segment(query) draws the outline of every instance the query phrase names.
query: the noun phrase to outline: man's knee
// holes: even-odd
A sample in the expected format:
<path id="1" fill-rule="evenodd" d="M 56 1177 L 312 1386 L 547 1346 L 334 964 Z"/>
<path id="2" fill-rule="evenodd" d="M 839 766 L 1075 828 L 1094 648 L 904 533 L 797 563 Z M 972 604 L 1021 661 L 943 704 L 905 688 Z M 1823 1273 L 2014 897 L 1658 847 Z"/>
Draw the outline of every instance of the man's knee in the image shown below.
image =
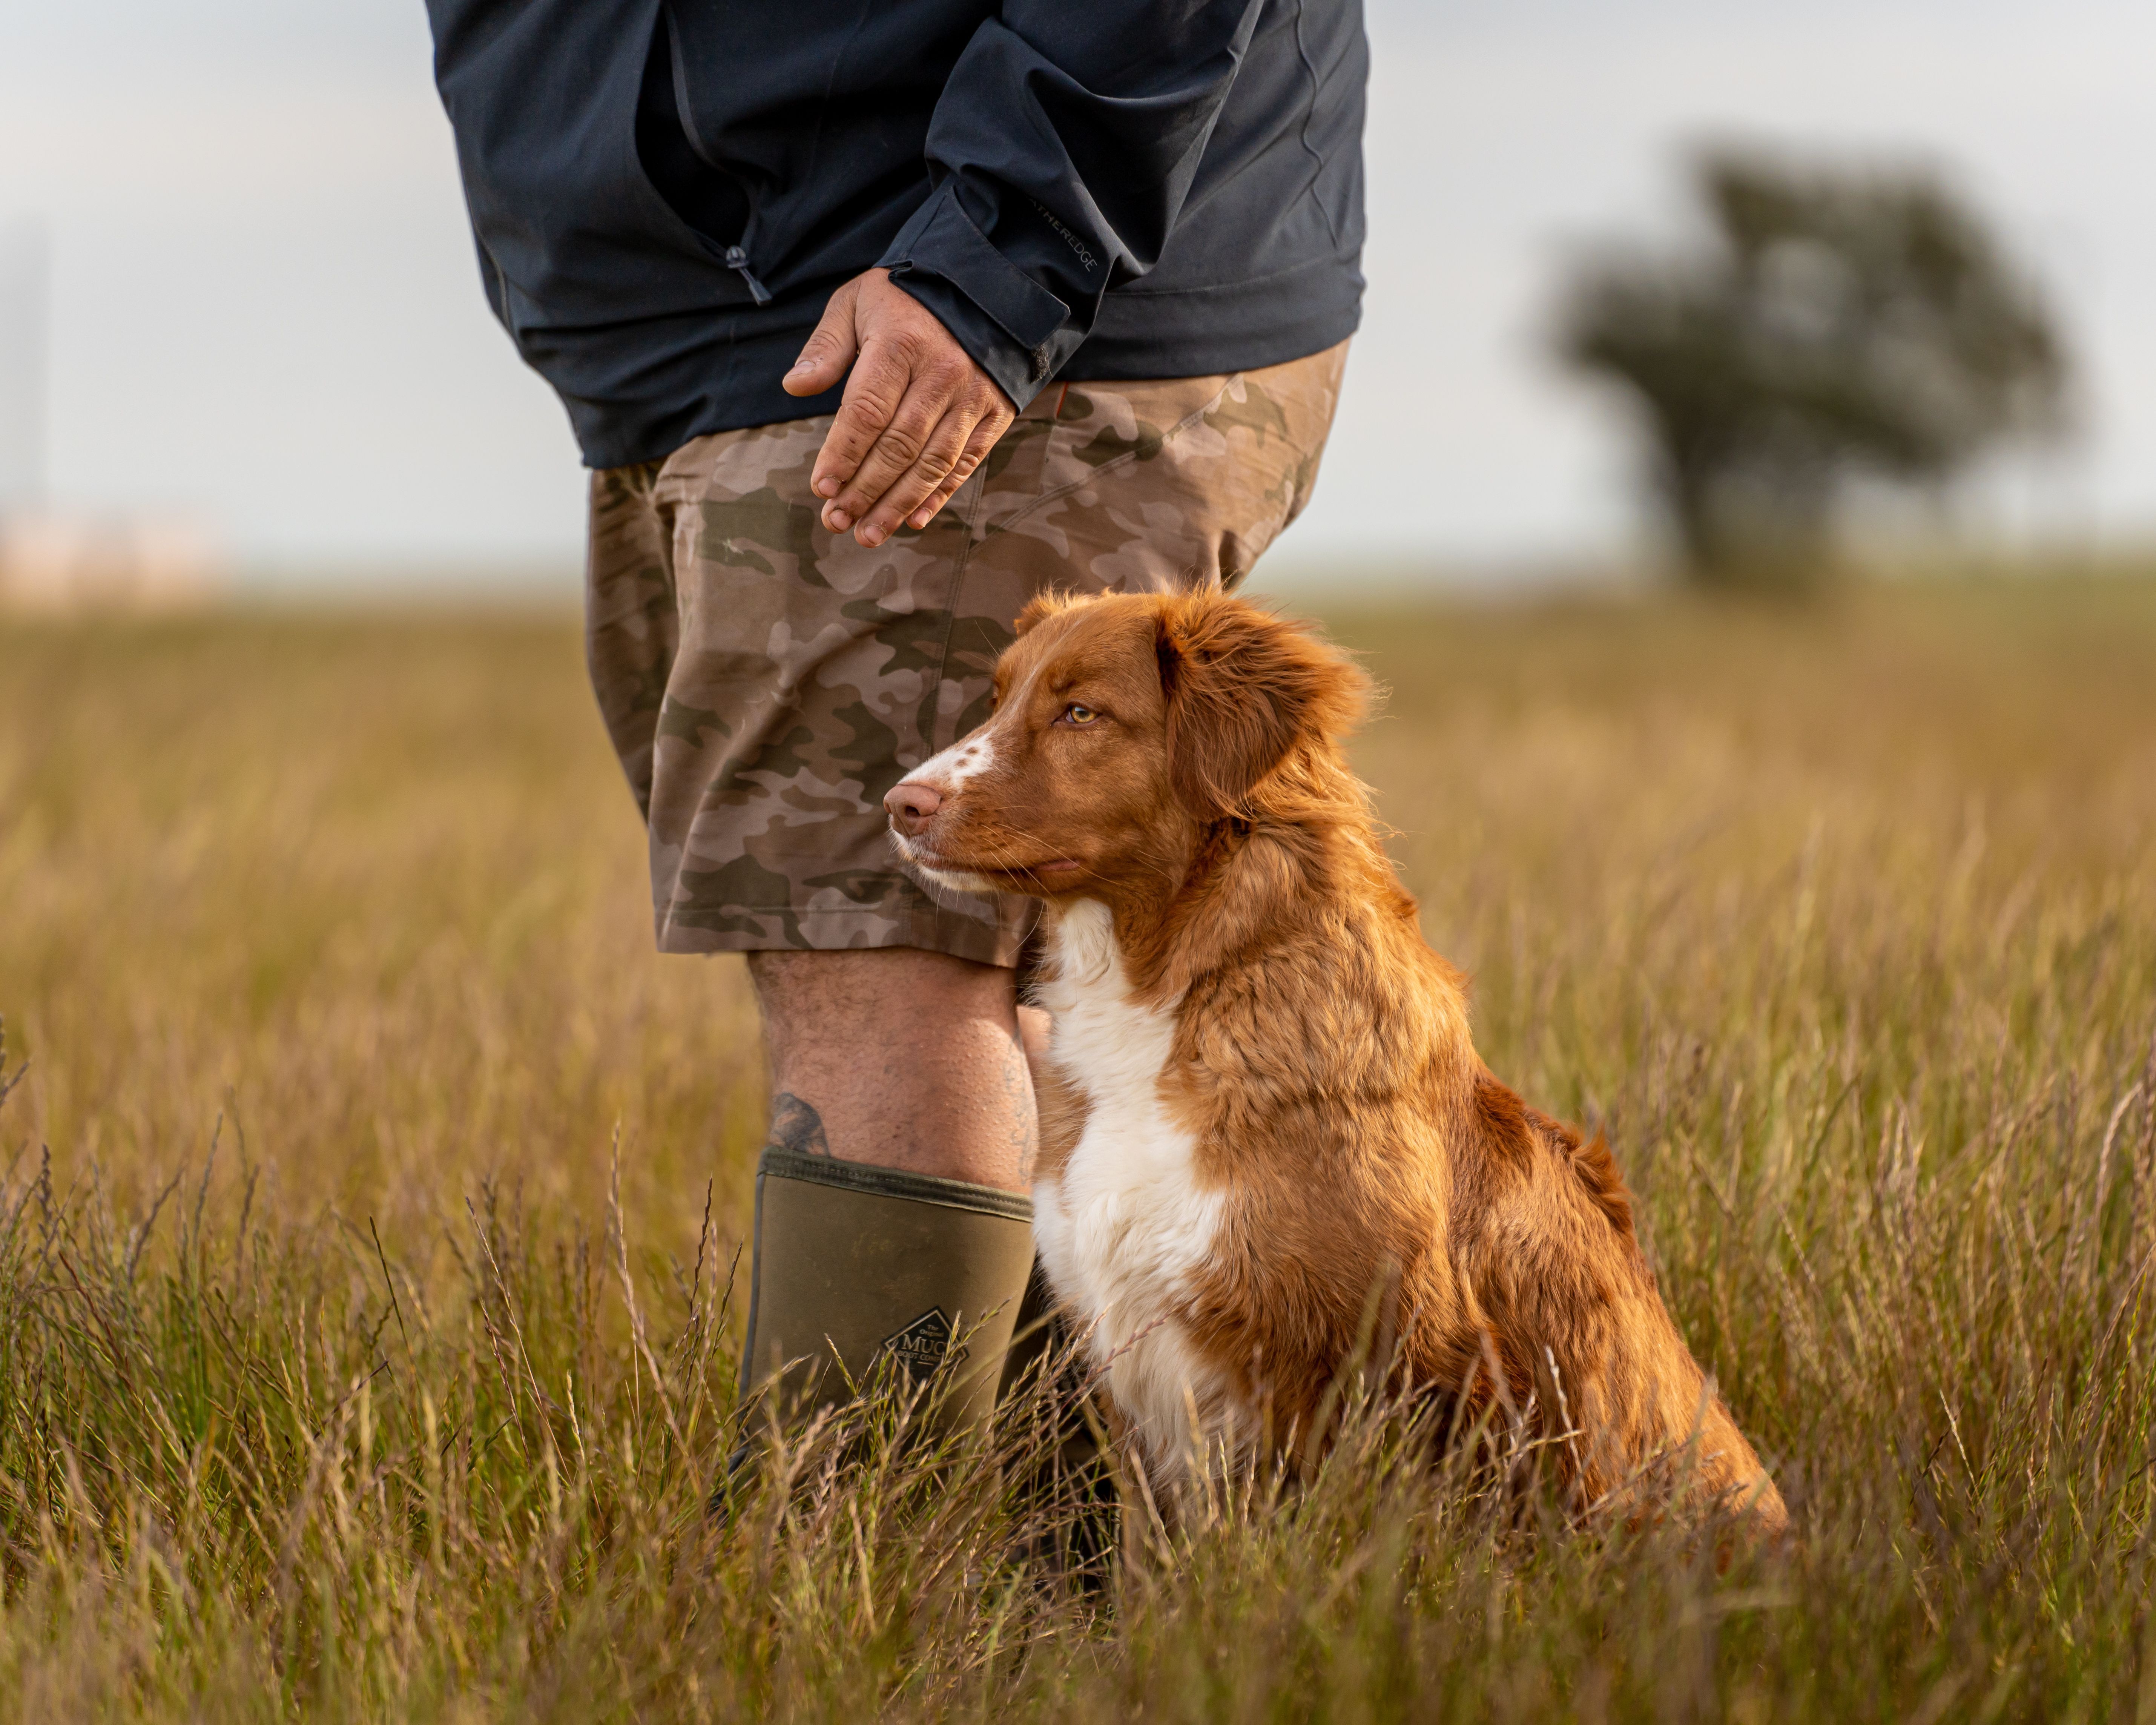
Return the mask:
<path id="1" fill-rule="evenodd" d="M 1015 1011 L 1014 973 L 1010 969 L 911 947 L 840 951 L 772 951 L 750 953 L 747 963 L 769 1033 L 777 1038 L 806 1033 L 824 1039 L 855 1040 L 866 1034 L 884 1040 L 933 1032 L 934 1027 L 982 1017 L 1011 1024 Z"/>

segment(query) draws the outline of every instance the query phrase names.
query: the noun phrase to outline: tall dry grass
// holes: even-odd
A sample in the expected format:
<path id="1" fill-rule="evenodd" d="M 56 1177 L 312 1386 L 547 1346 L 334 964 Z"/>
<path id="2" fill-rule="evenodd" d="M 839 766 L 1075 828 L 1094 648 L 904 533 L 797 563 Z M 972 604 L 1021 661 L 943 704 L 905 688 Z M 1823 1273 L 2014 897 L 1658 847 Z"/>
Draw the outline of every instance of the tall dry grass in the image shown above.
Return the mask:
<path id="1" fill-rule="evenodd" d="M 1019 1404 L 988 1455 L 906 1441 L 886 1404 L 743 1481 L 723 1522 L 702 1512 L 725 1444 L 737 1318 L 727 1301 L 762 1104 L 752 1010 L 737 963 L 652 957 L 634 814 L 598 736 L 567 619 L 248 615 L 154 624 L 0 627 L 0 989 L 13 1086 L 0 1118 L 0 1716 L 29 1718 L 1070 1717 L 2156 1720 L 2156 1637 L 2147 1604 L 2156 1424 L 2156 584 L 2123 581 L 1870 593 L 1803 615 L 1645 602 L 1340 615 L 1394 695 L 1360 749 L 1434 942 L 1476 975 L 1479 1040 L 1495 1069 L 1543 1105 L 1609 1125 L 1668 1301 L 1784 1485 L 1802 1539 L 1716 1574 L 1712 1546 L 1666 1528 L 1581 1535 L 1389 1409 L 1354 1408 L 1322 1476 L 1296 1494 L 1239 1481 L 1130 1570 L 1081 1563 L 1086 1507 L 1033 1485 L 1042 1409 Z"/>

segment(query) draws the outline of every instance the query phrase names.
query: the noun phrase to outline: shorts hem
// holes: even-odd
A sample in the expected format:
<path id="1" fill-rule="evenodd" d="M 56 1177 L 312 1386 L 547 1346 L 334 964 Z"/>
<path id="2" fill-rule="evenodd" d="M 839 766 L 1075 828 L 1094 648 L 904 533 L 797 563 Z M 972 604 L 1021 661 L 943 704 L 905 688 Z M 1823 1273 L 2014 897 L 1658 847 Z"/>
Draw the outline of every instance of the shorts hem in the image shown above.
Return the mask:
<path id="1" fill-rule="evenodd" d="M 658 951 L 665 955 L 695 955 L 767 951 L 857 951 L 899 948 L 928 951 L 1004 968 L 1016 969 L 1035 916 L 1029 914 L 991 923 L 925 904 L 900 911 L 884 905 L 803 913 L 796 906 L 732 906 L 732 915 L 765 922 L 762 927 L 710 928 L 676 922 L 662 924 L 656 931 Z"/>

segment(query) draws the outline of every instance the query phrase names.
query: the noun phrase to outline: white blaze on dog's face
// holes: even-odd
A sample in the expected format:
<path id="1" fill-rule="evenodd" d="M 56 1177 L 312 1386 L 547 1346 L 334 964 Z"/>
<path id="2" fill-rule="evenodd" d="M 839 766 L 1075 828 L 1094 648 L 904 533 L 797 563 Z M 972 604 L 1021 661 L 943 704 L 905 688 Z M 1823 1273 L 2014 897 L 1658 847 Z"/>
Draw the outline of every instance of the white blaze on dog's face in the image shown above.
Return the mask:
<path id="1" fill-rule="evenodd" d="M 1143 875 L 1175 884 L 1202 825 L 1237 813 L 1241 801 L 1301 737 L 1332 726 L 1343 730 L 1360 706 L 1363 681 L 1338 655 L 1296 626 L 1219 594 L 1146 595 L 1036 600 L 1019 619 L 1019 637 L 995 670 L 995 708 L 988 722 L 911 773 L 884 799 L 900 855 L 931 878 L 974 891 L 1004 891 L 1055 900 Z"/>

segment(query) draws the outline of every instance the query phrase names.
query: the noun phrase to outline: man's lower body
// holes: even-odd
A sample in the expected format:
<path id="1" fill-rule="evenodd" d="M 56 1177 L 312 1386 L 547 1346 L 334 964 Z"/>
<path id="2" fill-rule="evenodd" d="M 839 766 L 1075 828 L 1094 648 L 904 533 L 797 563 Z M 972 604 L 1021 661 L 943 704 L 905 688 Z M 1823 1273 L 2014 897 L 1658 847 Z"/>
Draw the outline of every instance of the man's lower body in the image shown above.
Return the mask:
<path id="1" fill-rule="evenodd" d="M 789 1389 L 829 1402 L 886 1362 L 917 1378 L 948 1360 L 957 1368 L 945 1406 L 960 1419 L 986 1414 L 1032 1263 L 1026 1200 L 1036 1128 L 1028 1059 L 1045 1038 L 1040 1014 L 1019 1004 L 1015 972 L 1034 912 L 1029 901 L 939 892 L 898 870 L 880 799 L 906 773 L 986 718 L 993 668 L 1024 603 L 1040 591 L 1120 592 L 1233 587 L 1305 504 L 1313 485 L 1345 362 L 1345 347 L 1232 377 L 1051 385 L 930 525 L 870 550 L 824 529 L 808 480 L 829 418 L 711 434 L 660 462 L 593 475 L 587 647 L 603 716 L 648 824 L 658 945 L 667 952 L 746 952 L 762 1011 L 774 1096 L 770 1140 L 759 1168 L 745 1393 L 790 1363 Z"/>

